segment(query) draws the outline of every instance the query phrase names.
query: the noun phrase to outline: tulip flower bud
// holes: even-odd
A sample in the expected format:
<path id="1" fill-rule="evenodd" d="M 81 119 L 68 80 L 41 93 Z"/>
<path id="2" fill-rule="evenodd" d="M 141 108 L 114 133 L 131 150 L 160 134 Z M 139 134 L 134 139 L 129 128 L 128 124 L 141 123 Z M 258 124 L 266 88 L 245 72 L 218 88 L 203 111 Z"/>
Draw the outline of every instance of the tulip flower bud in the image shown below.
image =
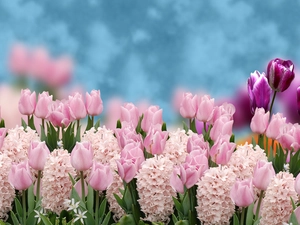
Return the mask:
<path id="1" fill-rule="evenodd" d="M 31 115 L 34 113 L 36 105 L 36 94 L 35 92 L 31 93 L 32 92 L 28 89 L 22 89 L 21 92 L 21 96 L 19 102 L 19 110 L 22 115 Z"/>
<path id="2" fill-rule="evenodd" d="M 285 125 L 286 118 L 281 115 L 283 114 L 278 113 L 272 116 L 266 131 L 266 135 L 267 137 L 272 139 L 275 140 L 281 135 L 281 130 L 280 128 Z"/>
<path id="3" fill-rule="evenodd" d="M 251 179 L 244 179 L 246 180 L 239 181 L 237 180 L 233 186 L 230 192 L 230 196 L 237 206 L 242 207 L 246 207 L 253 203 L 254 201 L 254 193 L 252 181 Z"/>
<path id="4" fill-rule="evenodd" d="M 294 183 L 295 190 L 298 194 L 299 196 L 300 194 L 300 173 L 299 173 L 296 178 L 295 181 L 295 185 Z"/>
<path id="5" fill-rule="evenodd" d="M 38 99 L 35 110 L 34 115 L 38 118 L 46 119 L 50 112 L 50 108 L 52 101 L 53 96 L 51 94 L 49 97 L 49 93 L 45 91 L 38 95 Z"/>
<path id="6" fill-rule="evenodd" d="M 92 90 L 91 93 L 92 94 L 86 93 L 86 102 L 85 104 L 88 115 L 95 116 L 96 116 L 102 113 L 103 109 L 103 104 L 100 93 L 100 90 Z"/>
<path id="7" fill-rule="evenodd" d="M 11 169 L 9 173 L 8 178 L 9 182 L 13 185 L 16 190 L 24 190 L 28 189 L 31 184 L 32 186 L 33 181 L 32 180 L 32 176 L 30 171 L 28 162 L 20 162 L 22 163 L 12 165 Z"/>
<path id="8" fill-rule="evenodd" d="M 102 191 L 106 190 L 112 183 L 113 181 L 113 175 L 112 173 L 109 165 L 104 165 L 100 163 L 94 162 L 92 168 L 88 182 L 91 187 L 95 190 Z"/>
<path id="9" fill-rule="evenodd" d="M 265 132 L 268 126 L 269 122 L 270 113 L 269 110 L 266 114 L 264 108 L 256 108 L 255 113 L 252 119 L 250 125 L 250 129 L 251 127 L 252 132 L 260 134 L 266 133 Z"/>
<path id="10" fill-rule="evenodd" d="M 0 150 L 2 148 L 4 141 L 7 131 L 7 128 L 0 128 Z"/>
<path id="11" fill-rule="evenodd" d="M 162 154 L 163 151 L 165 147 L 166 141 L 168 137 L 168 132 L 166 131 L 156 130 L 152 128 L 151 128 L 144 140 L 144 146 L 146 149 L 146 151 L 152 154 Z"/>
<path id="12" fill-rule="evenodd" d="M 253 183 L 255 186 L 257 188 L 261 190 L 266 190 L 271 180 L 275 175 L 275 172 L 273 167 L 272 162 L 268 162 L 260 160 L 261 161 L 258 161 L 254 169 L 253 178 Z"/>
<path id="13" fill-rule="evenodd" d="M 151 126 L 159 124 L 160 125 L 164 124 L 163 123 L 162 116 L 162 109 L 158 109 L 160 108 L 157 106 L 151 106 L 145 111 L 143 119 L 141 123 L 141 128 L 147 133 L 149 130 Z"/>
<path id="14" fill-rule="evenodd" d="M 207 122 L 211 115 L 213 111 L 214 107 L 214 99 L 211 99 L 210 96 L 206 95 L 202 96 L 204 97 L 199 98 L 198 103 L 198 107 L 196 116 L 197 120 L 204 122 Z"/>
<path id="15" fill-rule="evenodd" d="M 289 87 L 295 76 L 294 71 L 294 65 L 292 61 L 288 60 L 284 60 L 277 58 L 270 61 L 267 68 L 267 77 L 269 84 L 274 91 L 282 92 L 284 91 Z"/>
<path id="16" fill-rule="evenodd" d="M 183 118 L 189 118 L 191 119 L 196 117 L 197 110 L 198 106 L 198 97 L 197 95 L 193 96 L 192 93 L 185 93 L 181 103 L 180 109 L 180 113 Z"/>
<path id="17" fill-rule="evenodd" d="M 82 186 L 80 178 L 75 184 L 74 187 L 77 193 L 82 200 Z M 85 181 L 84 182 L 84 190 L 85 194 L 84 192 L 85 198 L 88 194 L 88 187 Z"/>
<path id="18" fill-rule="evenodd" d="M 121 179 L 127 183 L 128 183 L 135 177 L 138 170 L 138 167 L 136 163 L 129 159 L 122 158 L 116 161 L 118 170 L 118 173 Z"/>
<path id="19" fill-rule="evenodd" d="M 92 166 L 93 162 L 93 151 L 90 143 L 88 142 L 77 142 L 71 153 L 71 163 L 74 168 L 79 171 L 83 171 L 87 170 Z"/>
<path id="20" fill-rule="evenodd" d="M 254 114 L 255 109 L 258 108 L 264 108 L 267 112 L 270 101 L 270 98 L 272 90 L 268 83 L 268 81 L 264 73 L 261 73 L 261 75 L 258 71 L 254 71 L 256 72 L 250 74 L 250 78 L 248 80 L 248 94 L 250 99 L 251 113 Z"/>
<path id="21" fill-rule="evenodd" d="M 124 122 L 128 124 L 132 123 L 135 128 L 138 124 L 139 118 L 139 112 L 137 107 L 132 103 L 127 103 L 123 106 L 121 106 L 121 112 L 120 119 L 123 125 Z"/>
<path id="22" fill-rule="evenodd" d="M 218 163 L 216 164 L 226 165 L 230 159 L 231 156 L 236 146 L 236 144 L 228 141 L 227 139 L 224 139 L 221 137 L 217 139 L 217 140 L 211 148 L 209 153 L 213 162 Z"/>
<path id="23" fill-rule="evenodd" d="M 50 152 L 45 142 L 32 141 L 28 150 L 28 154 L 29 164 L 33 169 L 41 171 L 42 170 L 43 170 L 48 156 L 50 153 Z"/>
<path id="24" fill-rule="evenodd" d="M 87 114 L 85 104 L 83 100 L 82 95 L 78 93 L 76 93 L 72 96 L 69 96 L 69 99 L 68 104 L 71 110 L 72 111 L 70 111 L 73 118 L 77 120 L 85 118 Z"/>

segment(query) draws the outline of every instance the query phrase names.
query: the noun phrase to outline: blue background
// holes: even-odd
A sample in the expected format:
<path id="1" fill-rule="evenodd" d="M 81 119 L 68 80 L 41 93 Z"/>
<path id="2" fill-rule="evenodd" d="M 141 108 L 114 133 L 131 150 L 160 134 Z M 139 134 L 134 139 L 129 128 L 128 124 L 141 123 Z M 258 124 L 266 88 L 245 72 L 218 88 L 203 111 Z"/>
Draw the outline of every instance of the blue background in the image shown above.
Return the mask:
<path id="1" fill-rule="evenodd" d="M 121 96 L 125 102 L 136 102 L 147 99 L 150 103 L 159 105 L 164 111 L 164 119 L 168 121 L 174 117 L 171 104 L 174 91 L 180 86 L 194 93 L 201 91 L 209 94 L 213 97 L 234 96 L 236 90 L 241 84 L 245 86 L 249 74 L 255 70 L 264 71 L 269 60 L 276 57 L 293 60 L 297 70 L 300 60 L 300 27 L 299 22 L 300 2 L 293 0 L 260 1 L 222 0 L 203 1 L 180 0 L 126 1 L 116 0 L 98 1 L 94 0 L 80 1 L 71 0 L 57 1 L 4 1 L 0 2 L 0 82 L 8 82 L 11 76 L 7 66 L 7 55 L 12 45 L 17 41 L 33 46 L 45 46 L 53 55 L 70 54 L 76 63 L 71 86 L 82 85 L 84 90 L 100 89 L 104 103 L 113 96 Z"/>

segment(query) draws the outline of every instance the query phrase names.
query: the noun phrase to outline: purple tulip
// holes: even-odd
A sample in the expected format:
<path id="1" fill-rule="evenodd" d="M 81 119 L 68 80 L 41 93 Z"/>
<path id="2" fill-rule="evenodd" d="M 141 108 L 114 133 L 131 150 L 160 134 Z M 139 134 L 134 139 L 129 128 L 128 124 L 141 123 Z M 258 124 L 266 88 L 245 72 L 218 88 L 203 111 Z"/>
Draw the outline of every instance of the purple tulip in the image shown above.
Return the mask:
<path id="1" fill-rule="evenodd" d="M 297 89 L 297 93 L 296 91 L 297 95 L 297 109 L 299 116 L 300 114 L 300 85 Z"/>
<path id="2" fill-rule="evenodd" d="M 295 76 L 294 71 L 294 65 L 292 61 L 288 60 L 284 60 L 277 58 L 270 61 L 267 68 L 267 77 L 269 84 L 273 90 L 280 92 L 284 91 L 289 87 Z"/>
<path id="3" fill-rule="evenodd" d="M 256 72 L 250 74 L 250 78 L 248 78 L 248 94 L 250 99 L 251 113 L 254 114 L 256 108 L 264 108 L 266 112 L 267 110 L 268 112 L 268 108 L 270 101 L 271 92 L 272 90 L 268 83 L 268 81 L 264 73 L 261 73 L 261 75 L 258 71 L 254 71 Z"/>

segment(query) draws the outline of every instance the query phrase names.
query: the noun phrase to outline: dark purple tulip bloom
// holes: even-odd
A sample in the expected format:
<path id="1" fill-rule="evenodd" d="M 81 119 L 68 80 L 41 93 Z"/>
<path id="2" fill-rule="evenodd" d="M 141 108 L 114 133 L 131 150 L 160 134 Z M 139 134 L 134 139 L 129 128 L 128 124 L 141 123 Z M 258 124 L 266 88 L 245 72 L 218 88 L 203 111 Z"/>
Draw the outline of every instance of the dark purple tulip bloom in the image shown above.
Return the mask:
<path id="1" fill-rule="evenodd" d="M 256 72 L 250 74 L 250 78 L 248 78 L 248 94 L 250 99 L 251 113 L 254 114 L 256 108 L 264 108 L 266 112 L 267 111 L 269 110 L 268 107 L 270 102 L 270 98 L 272 90 L 268 83 L 268 81 L 264 73 L 260 74 L 258 71 L 254 71 Z"/>
<path id="2" fill-rule="evenodd" d="M 267 68 L 267 77 L 269 84 L 273 90 L 277 91 L 278 92 L 282 92 L 286 90 L 289 87 L 295 76 L 294 71 L 294 65 L 292 61 L 288 60 L 284 60 L 277 58 L 275 59 L 270 61 Z"/>

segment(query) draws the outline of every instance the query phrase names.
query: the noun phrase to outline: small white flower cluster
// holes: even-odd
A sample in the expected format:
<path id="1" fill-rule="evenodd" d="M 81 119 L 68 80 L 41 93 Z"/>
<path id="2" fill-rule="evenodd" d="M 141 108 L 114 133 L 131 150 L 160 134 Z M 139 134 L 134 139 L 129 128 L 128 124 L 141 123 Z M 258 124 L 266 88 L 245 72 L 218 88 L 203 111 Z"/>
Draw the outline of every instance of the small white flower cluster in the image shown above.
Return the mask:
<path id="1" fill-rule="evenodd" d="M 70 199 L 66 199 L 64 200 L 64 204 L 67 209 L 67 211 L 73 211 L 75 217 L 73 222 L 75 222 L 79 220 L 82 224 L 84 223 L 83 219 L 88 218 L 84 215 L 88 212 L 87 211 L 83 211 L 83 213 L 80 208 L 79 210 L 79 205 L 80 201 L 76 202 L 75 201 L 72 197 L 71 201 Z"/>

